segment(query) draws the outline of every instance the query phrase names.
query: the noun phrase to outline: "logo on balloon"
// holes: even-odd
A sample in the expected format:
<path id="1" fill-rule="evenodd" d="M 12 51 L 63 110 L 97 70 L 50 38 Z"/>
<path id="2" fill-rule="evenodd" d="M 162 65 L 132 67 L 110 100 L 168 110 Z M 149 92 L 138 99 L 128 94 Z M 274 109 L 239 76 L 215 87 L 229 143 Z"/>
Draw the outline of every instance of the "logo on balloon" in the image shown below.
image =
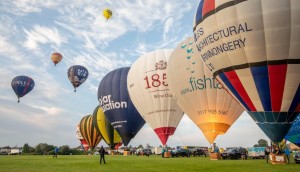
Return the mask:
<path id="1" fill-rule="evenodd" d="M 103 112 L 104 112 L 108 110 L 123 108 L 127 108 L 127 102 L 123 101 L 119 102 L 115 102 L 112 100 L 111 99 L 111 95 L 106 95 L 108 96 L 104 96 L 100 98 L 99 99 L 99 104 L 101 108 L 102 106 Z"/>
<path id="2" fill-rule="evenodd" d="M 162 60 L 159 61 L 159 62 L 155 64 L 155 70 L 165 70 L 167 67 L 167 62 L 166 62 Z"/>

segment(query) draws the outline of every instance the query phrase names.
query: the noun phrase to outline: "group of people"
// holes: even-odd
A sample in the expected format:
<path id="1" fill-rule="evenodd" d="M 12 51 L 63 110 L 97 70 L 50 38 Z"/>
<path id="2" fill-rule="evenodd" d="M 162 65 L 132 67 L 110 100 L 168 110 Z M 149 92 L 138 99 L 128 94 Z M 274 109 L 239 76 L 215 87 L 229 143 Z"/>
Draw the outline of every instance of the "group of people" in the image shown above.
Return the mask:
<path id="1" fill-rule="evenodd" d="M 270 148 L 268 145 L 265 150 L 265 155 L 267 163 L 268 163 L 269 159 L 269 156 L 272 151 L 273 154 L 278 155 L 282 155 L 284 152 L 287 163 L 290 163 L 290 151 L 288 147 L 286 145 L 284 149 L 285 150 L 280 149 L 280 147 L 276 144 L 275 143 L 272 147 L 272 148 L 273 148 L 271 152 L 271 146 Z"/>

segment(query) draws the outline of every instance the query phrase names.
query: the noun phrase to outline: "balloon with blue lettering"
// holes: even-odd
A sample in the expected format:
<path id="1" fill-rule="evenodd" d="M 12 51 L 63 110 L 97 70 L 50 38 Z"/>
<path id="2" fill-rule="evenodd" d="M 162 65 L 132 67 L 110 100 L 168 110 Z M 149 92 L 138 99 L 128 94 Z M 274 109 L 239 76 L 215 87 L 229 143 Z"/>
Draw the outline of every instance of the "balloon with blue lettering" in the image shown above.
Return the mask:
<path id="1" fill-rule="evenodd" d="M 169 87 L 173 95 L 175 96 L 177 103 L 181 108 L 198 127 L 199 127 L 210 144 L 212 144 L 218 135 L 224 134 L 239 117 L 245 109 L 235 100 L 232 97 L 213 76 L 211 72 L 206 67 L 201 59 L 197 56 L 195 47 L 192 36 L 179 44 L 172 53 L 168 61 L 169 66 L 167 70 L 168 81 Z"/>
<path id="2" fill-rule="evenodd" d="M 300 146 L 300 115 L 298 115 L 296 119 L 293 122 L 292 126 L 289 131 L 285 137 L 285 139 L 297 145 L 298 146 Z"/>
<path id="3" fill-rule="evenodd" d="M 78 65 L 74 65 L 69 68 L 67 74 L 68 72 L 68 78 L 73 86 L 74 88 L 74 92 L 76 92 L 76 88 L 80 86 L 81 84 L 85 82 L 88 77 L 89 73 L 87 69 L 83 66 Z"/>
<path id="4" fill-rule="evenodd" d="M 138 132 L 142 128 L 145 123 L 144 119 L 141 116 L 136 109 L 131 100 L 127 88 L 127 78 L 128 72 L 130 68 L 128 67 L 116 69 L 110 72 L 105 76 L 104 76 L 99 85 L 98 91 L 98 95 L 99 105 L 102 109 L 107 119 L 113 127 L 118 132 L 122 139 L 123 145 L 127 146 L 130 141 Z"/>
<path id="5" fill-rule="evenodd" d="M 166 49 L 162 49 L 147 53 L 143 55 L 133 63 L 128 75 L 127 82 L 128 90 L 134 104 L 137 108 L 140 113 L 147 123 L 152 128 L 159 138 L 162 144 L 166 146 L 169 136 L 173 135 L 179 123 L 183 116 L 183 112 L 177 104 L 174 98 L 174 96 L 171 92 L 168 83 L 167 69 L 169 66 L 167 61 L 171 54 L 173 50 Z"/>
<path id="6" fill-rule="evenodd" d="M 14 78 L 13 79 L 11 82 L 12 89 L 13 89 L 18 98 L 18 103 L 20 102 L 20 98 L 24 96 L 28 93 L 34 88 L 35 84 L 34 80 L 31 78 L 27 76 L 18 76 Z"/>
<path id="7" fill-rule="evenodd" d="M 194 39 L 196 44 L 198 55 L 220 83 L 237 99 L 267 136 L 274 142 L 280 142 L 288 132 L 294 120 L 300 111 L 300 24 L 300 1 L 294 0 L 275 1 L 269 0 L 242 0 L 238 1 L 226 0 L 201 0 L 198 7 L 194 22 Z"/>

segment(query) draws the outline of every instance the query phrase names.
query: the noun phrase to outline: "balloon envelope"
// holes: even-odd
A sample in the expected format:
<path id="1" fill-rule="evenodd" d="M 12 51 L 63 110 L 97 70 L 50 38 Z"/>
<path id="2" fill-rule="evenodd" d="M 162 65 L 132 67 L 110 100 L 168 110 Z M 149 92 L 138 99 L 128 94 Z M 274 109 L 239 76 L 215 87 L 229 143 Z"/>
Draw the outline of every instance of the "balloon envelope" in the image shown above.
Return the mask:
<path id="1" fill-rule="evenodd" d="M 300 111 L 300 69 L 300 1 L 290 0 L 281 1 L 263 0 L 234 1 L 224 0 L 213 1 L 201 0 L 195 18 L 194 37 L 199 56 L 216 77 L 241 104 L 248 112 L 258 125 L 273 142 L 280 142 L 286 134 L 291 126 L 292 122 Z"/>
<path id="2" fill-rule="evenodd" d="M 100 135 L 97 131 L 95 127 L 93 125 L 93 120 L 92 115 L 87 115 L 82 118 L 79 125 L 80 133 L 81 133 L 83 137 L 91 148 L 94 149 L 98 144 L 101 140 L 101 136 Z"/>
<path id="3" fill-rule="evenodd" d="M 27 76 L 18 76 L 14 78 L 13 79 L 11 82 L 12 89 L 13 89 L 18 98 L 18 102 L 20 101 L 19 99 L 24 96 L 28 93 L 34 88 L 35 84 L 34 80 L 31 78 Z"/>
<path id="4" fill-rule="evenodd" d="M 112 17 L 112 11 L 109 9 L 104 9 L 103 11 L 103 15 L 106 19 L 107 20 Z"/>
<path id="5" fill-rule="evenodd" d="M 99 106 L 97 106 L 94 111 L 93 116 L 94 120 L 93 118 L 94 125 L 96 129 L 101 136 L 107 144 L 111 149 L 114 149 L 117 144 L 120 143 L 121 139 L 120 135 L 117 132 L 110 123 L 105 116 L 102 110 Z"/>
<path id="6" fill-rule="evenodd" d="M 68 70 L 68 78 L 73 86 L 74 88 L 74 92 L 76 92 L 76 88 L 80 86 L 88 77 L 89 72 L 88 71 L 85 67 L 78 65 L 73 65 L 75 66 L 71 66 Z"/>
<path id="7" fill-rule="evenodd" d="M 62 59 L 62 55 L 59 53 L 56 52 L 52 54 L 51 57 L 52 62 L 53 60 L 54 65 L 55 65 L 61 61 Z"/>
<path id="8" fill-rule="evenodd" d="M 128 89 L 131 98 L 134 104 L 142 116 L 145 120 L 151 127 L 156 133 L 160 139 L 163 145 L 166 145 L 169 136 L 174 134 L 175 130 L 183 116 L 183 112 L 176 103 L 175 99 L 169 89 L 166 72 L 168 65 L 167 61 L 172 51 L 173 50 L 159 50 L 145 54 L 135 61 L 131 68 L 129 72 L 127 81 Z"/>
<path id="9" fill-rule="evenodd" d="M 168 61 L 169 66 L 167 70 L 168 82 L 171 91 L 176 98 L 177 103 L 181 108 L 202 131 L 209 142 L 212 144 L 217 136 L 220 134 L 224 134 L 237 119 L 241 115 L 244 110 L 242 106 L 235 100 L 232 97 L 212 75 L 212 74 L 204 64 L 200 58 L 198 58 L 193 40 L 191 37 L 180 43 L 172 53 Z"/>
<path id="10" fill-rule="evenodd" d="M 89 146 L 86 140 L 85 140 L 80 132 L 79 125 L 76 127 L 76 137 L 80 142 L 85 151 L 87 151 L 89 148 Z"/>
<path id="11" fill-rule="evenodd" d="M 285 139 L 297 145 L 298 146 L 300 146 L 300 115 L 298 114 L 297 118 L 294 120 L 292 125 L 289 131 L 285 137 Z"/>
<path id="12" fill-rule="evenodd" d="M 125 67 L 114 70 L 110 72 L 104 77 L 100 83 L 98 90 L 98 95 L 99 105 L 103 110 L 104 114 L 107 119 L 120 135 L 125 146 L 127 146 L 130 141 L 138 132 L 141 129 L 145 122 L 136 109 L 131 100 L 128 93 L 127 86 L 127 78 L 129 67 Z"/>

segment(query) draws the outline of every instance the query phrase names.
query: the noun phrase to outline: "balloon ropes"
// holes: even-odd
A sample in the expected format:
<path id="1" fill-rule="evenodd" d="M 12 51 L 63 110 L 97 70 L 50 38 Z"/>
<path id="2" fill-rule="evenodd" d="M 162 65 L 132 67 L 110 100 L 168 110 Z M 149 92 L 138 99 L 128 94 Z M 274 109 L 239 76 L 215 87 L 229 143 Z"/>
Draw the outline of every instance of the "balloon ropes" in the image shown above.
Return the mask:
<path id="1" fill-rule="evenodd" d="M 81 133 L 83 137 L 87 142 L 91 149 L 94 149 L 98 144 L 101 140 L 101 136 L 100 135 L 97 131 L 95 127 L 93 125 L 93 120 L 92 115 L 87 115 L 82 118 L 79 124 L 80 133 Z"/>
<path id="2" fill-rule="evenodd" d="M 181 108 L 201 130 L 211 145 L 219 134 L 224 134 L 237 119 L 241 115 L 244 110 L 242 106 L 235 100 L 232 97 L 213 76 L 212 74 L 202 61 L 196 54 L 196 48 L 194 45 L 193 39 L 191 37 L 180 43 L 172 53 L 168 61 L 169 66 L 167 70 L 168 81 L 169 87 L 173 95 L 175 95 L 177 103 Z"/>
<path id="3" fill-rule="evenodd" d="M 128 75 L 127 82 L 128 90 L 134 104 L 142 116 L 155 132 L 157 134 L 163 145 L 166 145 L 169 136 L 173 135 L 179 123 L 183 116 L 183 113 L 177 104 L 170 90 L 167 80 L 167 72 L 168 65 L 167 61 L 172 51 L 170 50 L 159 50 L 145 54 L 135 61 L 130 70 Z"/>
<path id="4" fill-rule="evenodd" d="M 124 68 L 120 68 L 112 71 L 107 74 L 102 80 L 99 85 L 98 91 L 98 95 L 99 105 L 102 109 L 107 119 L 115 129 L 121 137 L 124 145 L 127 146 L 130 141 L 138 132 L 142 128 L 145 123 L 144 119 L 141 116 L 138 112 L 130 99 L 127 87 L 127 78 L 128 72 L 130 68 L 125 66 Z"/>
<path id="5" fill-rule="evenodd" d="M 12 89 L 13 89 L 18 98 L 18 103 L 20 102 L 20 98 L 24 96 L 28 93 L 34 88 L 35 84 L 34 80 L 31 78 L 27 76 L 18 76 L 14 78 L 13 79 L 11 82 Z"/>
<path id="6" fill-rule="evenodd" d="M 62 59 L 63 58 L 61 54 L 56 52 L 51 55 L 51 59 L 53 62 L 56 67 L 56 64 L 60 62 Z"/>
<path id="7" fill-rule="evenodd" d="M 85 67 L 78 65 L 73 65 L 75 66 L 71 66 L 68 70 L 67 75 L 68 73 L 68 78 L 73 86 L 74 88 L 74 92 L 76 92 L 76 88 L 80 86 L 88 77 L 89 72 L 88 71 Z"/>
<path id="8" fill-rule="evenodd" d="M 114 149 L 116 145 L 120 143 L 121 142 L 121 138 L 120 136 L 107 119 L 104 114 L 102 110 L 99 106 L 97 106 L 94 111 L 93 115 L 93 119 L 94 125 L 96 129 L 101 136 L 110 148 L 110 149 Z"/>
<path id="9" fill-rule="evenodd" d="M 300 46 L 300 1 L 287 0 L 283 1 L 227 1 L 202 0 L 199 4 L 195 17 L 194 34 L 194 38 L 199 56 L 216 79 L 237 99 L 267 136 L 274 142 L 280 142 L 288 132 L 291 126 L 293 121 L 299 113 L 300 109 Z"/>
<path id="10" fill-rule="evenodd" d="M 80 142 L 85 151 L 88 151 L 89 147 L 88 143 L 87 142 L 83 137 L 81 133 L 79 127 L 79 123 L 76 128 L 76 137 Z"/>
<path id="11" fill-rule="evenodd" d="M 103 15 L 106 19 L 107 20 L 111 18 L 112 16 L 112 11 L 111 10 L 107 8 L 108 9 L 104 9 L 103 11 Z"/>

